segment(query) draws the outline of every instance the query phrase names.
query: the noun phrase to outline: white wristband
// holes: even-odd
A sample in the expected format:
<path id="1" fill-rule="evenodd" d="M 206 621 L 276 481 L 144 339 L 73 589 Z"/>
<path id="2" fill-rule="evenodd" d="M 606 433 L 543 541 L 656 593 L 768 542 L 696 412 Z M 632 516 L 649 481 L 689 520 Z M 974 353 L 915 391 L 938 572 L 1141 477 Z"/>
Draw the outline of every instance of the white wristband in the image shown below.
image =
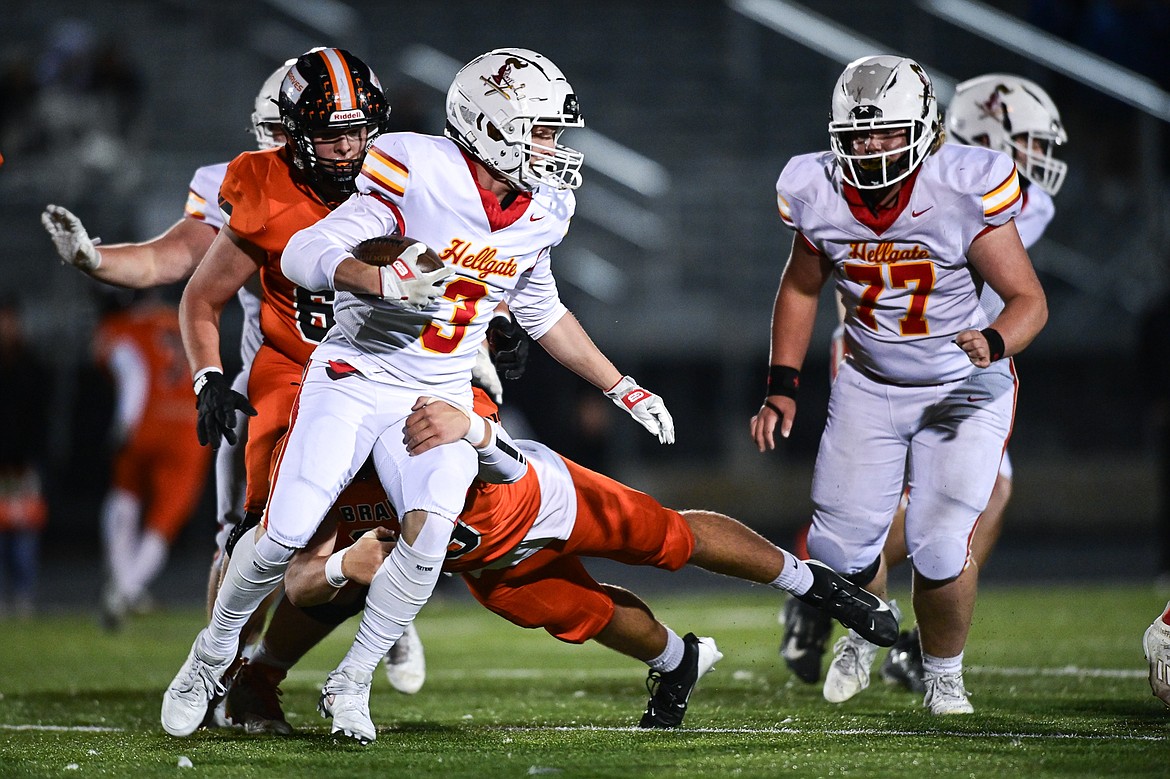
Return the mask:
<path id="1" fill-rule="evenodd" d="M 222 369 L 213 366 L 209 366 L 199 370 L 194 376 L 193 386 L 195 395 L 198 396 L 208 380 L 208 374 L 213 373 L 218 373 L 222 375 Z"/>
<path id="2" fill-rule="evenodd" d="M 342 561 L 349 547 L 343 549 L 334 553 L 327 559 L 324 571 L 327 583 L 332 587 L 338 589 L 345 586 L 349 581 L 342 571 Z"/>
<path id="3" fill-rule="evenodd" d="M 469 429 L 463 438 L 470 443 L 477 449 L 482 449 L 491 443 L 492 435 L 491 437 L 492 429 L 488 421 L 473 412 L 469 412 L 465 409 L 459 409 L 468 414 L 470 423 Z"/>

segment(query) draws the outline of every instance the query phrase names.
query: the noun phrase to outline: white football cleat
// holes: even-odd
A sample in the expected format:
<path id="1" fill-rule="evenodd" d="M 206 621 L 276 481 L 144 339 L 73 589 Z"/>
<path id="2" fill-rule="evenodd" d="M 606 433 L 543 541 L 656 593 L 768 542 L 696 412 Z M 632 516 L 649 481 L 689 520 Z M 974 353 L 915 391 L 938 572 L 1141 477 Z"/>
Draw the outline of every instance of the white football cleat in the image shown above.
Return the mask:
<path id="1" fill-rule="evenodd" d="M 205 631 L 201 631 L 194 642 L 186 660 L 165 693 L 161 711 L 161 722 L 165 730 L 173 736 L 185 737 L 194 732 L 202 723 L 207 714 L 209 705 L 216 696 L 222 696 L 225 692 L 223 677 L 231 665 L 233 658 L 229 657 L 223 658 L 207 655 L 200 651 L 200 643 Z"/>
<path id="2" fill-rule="evenodd" d="M 841 703 L 850 699 L 866 688 L 870 682 L 870 669 L 880 647 L 863 639 L 851 628 L 846 635 L 838 639 L 834 646 L 834 658 L 827 671 L 823 688 L 823 696 L 830 703 Z"/>
<path id="3" fill-rule="evenodd" d="M 935 715 L 953 715 L 970 714 L 974 712 L 965 689 L 962 673 L 936 674 L 927 671 L 924 675 L 924 680 L 926 691 L 923 704 Z"/>
<path id="4" fill-rule="evenodd" d="M 386 654 L 384 659 L 386 676 L 393 688 L 403 694 L 416 694 L 423 686 L 426 679 L 426 665 L 424 648 L 413 621 Z"/>
<path id="5" fill-rule="evenodd" d="M 1143 638 L 1143 646 L 1144 654 L 1149 664 L 1149 682 L 1153 695 L 1170 708 L 1170 626 L 1165 625 L 1160 616 L 1147 628 Z"/>
<path id="6" fill-rule="evenodd" d="M 373 675 L 351 668 L 339 668 L 330 673 L 322 690 L 318 710 L 322 717 L 332 717 L 332 735 L 340 733 L 364 745 L 376 740 L 376 730 L 369 713 L 369 697 Z"/>

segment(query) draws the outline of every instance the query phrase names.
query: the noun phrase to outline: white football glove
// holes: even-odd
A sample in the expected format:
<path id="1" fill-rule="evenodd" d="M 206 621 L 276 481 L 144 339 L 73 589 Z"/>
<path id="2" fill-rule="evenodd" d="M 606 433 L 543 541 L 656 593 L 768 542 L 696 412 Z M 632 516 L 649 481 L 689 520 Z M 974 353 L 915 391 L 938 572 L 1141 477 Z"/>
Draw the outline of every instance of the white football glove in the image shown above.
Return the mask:
<path id="1" fill-rule="evenodd" d="M 79 219 L 66 208 L 49 204 L 41 215 L 42 224 L 49 234 L 56 250 L 63 261 L 71 264 L 85 272 L 91 272 L 99 267 L 102 258 L 95 247 L 101 239 L 91 240 L 85 228 Z"/>
<path id="2" fill-rule="evenodd" d="M 380 267 L 381 285 L 380 297 L 385 300 L 397 302 L 413 308 L 425 308 L 443 293 L 442 284 L 455 273 L 453 268 L 447 265 L 429 272 L 420 271 L 416 261 L 427 249 L 424 243 L 419 242 L 407 247 L 392 263 Z"/>
<path id="3" fill-rule="evenodd" d="M 484 390 L 497 404 L 502 403 L 502 383 L 497 371 L 491 359 L 489 350 L 486 341 L 481 343 L 476 356 L 476 360 L 472 370 L 472 383 Z"/>
<path id="4" fill-rule="evenodd" d="M 650 432 L 658 437 L 659 442 L 663 444 L 673 444 L 675 440 L 675 433 L 673 420 L 660 397 L 641 387 L 629 376 L 623 376 L 621 380 L 609 390 L 604 393 Z"/>

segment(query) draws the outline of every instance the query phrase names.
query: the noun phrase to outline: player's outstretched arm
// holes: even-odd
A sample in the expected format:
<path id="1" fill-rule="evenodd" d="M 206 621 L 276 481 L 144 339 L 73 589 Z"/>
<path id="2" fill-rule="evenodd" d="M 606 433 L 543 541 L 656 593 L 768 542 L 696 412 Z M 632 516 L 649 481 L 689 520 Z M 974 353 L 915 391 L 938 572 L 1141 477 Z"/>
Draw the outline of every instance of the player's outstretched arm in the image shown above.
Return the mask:
<path id="1" fill-rule="evenodd" d="M 79 218 L 63 207 L 48 205 L 42 214 L 41 220 L 63 262 L 69 263 L 96 279 L 112 285 L 137 289 L 143 289 L 172 283 L 188 277 L 212 244 L 216 234 L 214 227 L 192 218 L 182 218 L 161 234 L 145 242 L 100 245 L 100 239 L 91 238 Z"/>
<path id="2" fill-rule="evenodd" d="M 674 444 L 675 432 L 673 419 L 659 396 L 641 387 L 631 377 L 622 375 L 612 363 L 597 347 L 574 316 L 567 311 L 548 331 L 538 339 L 538 343 L 557 361 L 598 388 L 664 444 Z"/>

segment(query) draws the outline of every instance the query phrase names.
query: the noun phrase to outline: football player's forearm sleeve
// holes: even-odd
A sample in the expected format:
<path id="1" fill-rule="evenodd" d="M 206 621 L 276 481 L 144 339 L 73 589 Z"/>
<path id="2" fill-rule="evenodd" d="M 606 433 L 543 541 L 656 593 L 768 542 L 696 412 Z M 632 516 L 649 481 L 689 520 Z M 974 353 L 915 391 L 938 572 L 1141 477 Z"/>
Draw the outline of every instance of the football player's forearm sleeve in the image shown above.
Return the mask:
<path id="1" fill-rule="evenodd" d="M 526 458 L 503 428 L 492 420 L 487 420 L 492 432 L 488 444 L 481 448 L 477 447 L 477 453 L 479 461 L 479 479 L 489 483 L 512 483 L 521 479 L 527 471 L 528 466 Z"/>
<path id="2" fill-rule="evenodd" d="M 286 277 L 302 288 L 314 290 L 334 289 L 334 274 L 342 261 L 352 257 L 351 249 L 362 241 L 374 237 L 391 234 L 397 230 L 398 224 L 393 212 L 372 197 L 359 195 L 351 198 L 317 223 L 296 233 L 289 241 L 281 257 L 281 269 Z"/>

